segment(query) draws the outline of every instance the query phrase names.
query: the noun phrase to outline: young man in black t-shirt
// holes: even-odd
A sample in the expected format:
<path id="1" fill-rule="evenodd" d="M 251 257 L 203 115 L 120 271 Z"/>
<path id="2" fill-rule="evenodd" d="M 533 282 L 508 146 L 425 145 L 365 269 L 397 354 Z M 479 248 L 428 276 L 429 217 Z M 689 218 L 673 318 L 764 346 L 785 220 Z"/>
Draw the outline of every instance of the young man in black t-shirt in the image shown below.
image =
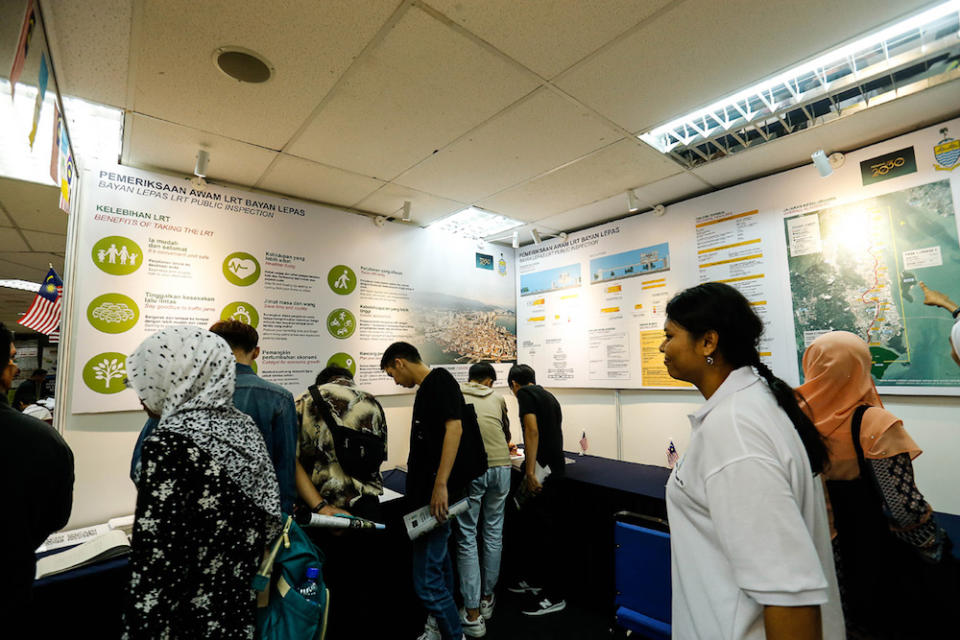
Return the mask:
<path id="1" fill-rule="evenodd" d="M 508 374 L 508 383 L 518 402 L 520 419 L 523 430 L 525 460 L 523 481 L 535 497 L 524 504 L 520 512 L 523 543 L 522 564 L 532 581 L 522 580 L 508 590 L 531 596 L 521 609 L 525 615 L 538 616 L 563 610 L 567 604 L 560 594 L 563 579 L 558 570 L 563 564 L 563 551 L 559 544 L 560 522 L 563 506 L 558 493 L 559 480 L 565 473 L 562 432 L 562 412 L 556 397 L 535 383 L 535 371 L 529 365 L 513 365 Z M 550 469 L 550 474 L 541 484 L 536 477 L 536 465 Z"/>
<path id="2" fill-rule="evenodd" d="M 413 587 L 429 613 L 422 640 L 459 640 L 462 636 L 460 618 L 452 593 L 453 577 L 448 548 L 450 525 L 447 519 L 449 504 L 447 482 L 455 460 L 462 432 L 461 422 L 463 399 L 459 386 L 452 374 L 442 368 L 432 369 L 423 362 L 417 349 L 408 343 L 396 342 L 388 347 L 381 359 L 381 367 L 398 385 L 410 388 L 419 386 L 414 403 L 407 468 L 406 496 L 410 505 L 416 508 L 428 503 L 432 514 L 442 524 L 413 542 Z"/>

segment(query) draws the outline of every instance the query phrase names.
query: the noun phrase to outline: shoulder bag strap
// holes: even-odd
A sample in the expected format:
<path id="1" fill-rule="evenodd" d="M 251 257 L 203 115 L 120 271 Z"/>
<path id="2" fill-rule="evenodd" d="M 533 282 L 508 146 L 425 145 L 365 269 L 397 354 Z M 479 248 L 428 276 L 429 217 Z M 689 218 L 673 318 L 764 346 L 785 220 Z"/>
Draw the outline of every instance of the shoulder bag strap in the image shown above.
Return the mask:
<path id="1" fill-rule="evenodd" d="M 861 470 L 862 475 L 865 464 L 865 458 L 860 439 L 862 418 L 865 413 L 872 406 L 865 404 L 860 406 L 856 409 L 852 419 L 851 428 L 852 437 L 858 460 Z"/>
<path id="2" fill-rule="evenodd" d="M 308 389 L 312 397 L 316 409 L 327 427 L 332 431 L 334 427 L 340 425 L 334 418 L 330 409 L 329 404 L 325 401 L 320 393 L 319 389 L 316 385 L 312 385 Z"/>

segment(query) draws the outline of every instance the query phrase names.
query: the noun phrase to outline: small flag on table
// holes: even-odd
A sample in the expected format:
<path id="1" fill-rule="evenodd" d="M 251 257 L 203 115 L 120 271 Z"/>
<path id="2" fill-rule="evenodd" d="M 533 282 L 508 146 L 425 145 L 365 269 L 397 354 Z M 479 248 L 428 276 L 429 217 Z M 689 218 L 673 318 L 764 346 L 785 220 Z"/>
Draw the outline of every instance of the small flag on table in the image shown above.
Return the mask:
<path id="1" fill-rule="evenodd" d="M 581 438 L 579 441 L 580 451 L 580 455 L 582 455 L 587 451 L 588 447 L 588 442 L 587 437 L 585 431 L 583 431 Z"/>
<path id="2" fill-rule="evenodd" d="M 672 469 L 676 464 L 679 459 L 679 455 L 672 440 L 670 440 L 669 445 L 667 451 L 667 457 L 668 467 Z"/>
<path id="3" fill-rule="evenodd" d="M 19 324 L 43 334 L 51 334 L 58 329 L 60 320 L 61 310 L 62 281 L 53 268 L 51 267 L 32 304 L 24 316 L 20 319 Z"/>

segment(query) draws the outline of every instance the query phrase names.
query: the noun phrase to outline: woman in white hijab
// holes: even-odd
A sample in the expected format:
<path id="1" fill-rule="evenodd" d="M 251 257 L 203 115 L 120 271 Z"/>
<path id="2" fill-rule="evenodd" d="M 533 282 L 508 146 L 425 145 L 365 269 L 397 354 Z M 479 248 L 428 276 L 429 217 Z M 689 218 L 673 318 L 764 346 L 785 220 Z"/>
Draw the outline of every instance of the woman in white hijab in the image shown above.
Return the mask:
<path id="1" fill-rule="evenodd" d="M 279 484 L 257 425 L 232 405 L 235 380 L 235 359 L 224 339 L 197 327 L 172 327 L 148 337 L 127 360 L 128 385 L 136 391 L 147 413 L 160 419 L 157 429 L 143 442 L 127 604 L 124 615 L 124 638 L 254 638 L 256 597 L 251 585 L 265 546 L 280 530 Z"/>

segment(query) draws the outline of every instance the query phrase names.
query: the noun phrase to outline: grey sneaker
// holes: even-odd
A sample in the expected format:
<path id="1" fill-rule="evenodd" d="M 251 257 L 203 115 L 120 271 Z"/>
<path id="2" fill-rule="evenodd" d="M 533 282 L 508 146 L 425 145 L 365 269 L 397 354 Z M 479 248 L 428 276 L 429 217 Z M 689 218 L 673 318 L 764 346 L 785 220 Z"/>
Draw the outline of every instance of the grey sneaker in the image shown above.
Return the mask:
<path id="1" fill-rule="evenodd" d="M 522 608 L 522 614 L 530 616 L 538 616 L 545 615 L 564 610 L 566 605 L 565 600 L 552 600 L 544 596 L 543 598 L 531 599 L 530 603 Z"/>
<path id="2" fill-rule="evenodd" d="M 479 610 L 480 614 L 485 620 L 489 620 L 492 618 L 496 599 L 495 594 L 491 594 L 491 599 L 488 601 L 482 598 L 479 603 Z"/>
<path id="3" fill-rule="evenodd" d="M 523 579 L 512 586 L 508 587 L 509 592 L 523 594 L 540 594 L 541 588 L 532 586 Z"/>
<path id="4" fill-rule="evenodd" d="M 483 637 L 486 633 L 486 626 L 484 617 L 481 615 L 475 621 L 468 620 L 466 610 L 462 608 L 460 610 L 460 617 L 463 634 L 473 638 Z"/>
<path id="5" fill-rule="evenodd" d="M 428 615 L 426 621 L 423 633 L 416 640 L 442 640 L 438 625 L 435 618 L 431 615 Z"/>

